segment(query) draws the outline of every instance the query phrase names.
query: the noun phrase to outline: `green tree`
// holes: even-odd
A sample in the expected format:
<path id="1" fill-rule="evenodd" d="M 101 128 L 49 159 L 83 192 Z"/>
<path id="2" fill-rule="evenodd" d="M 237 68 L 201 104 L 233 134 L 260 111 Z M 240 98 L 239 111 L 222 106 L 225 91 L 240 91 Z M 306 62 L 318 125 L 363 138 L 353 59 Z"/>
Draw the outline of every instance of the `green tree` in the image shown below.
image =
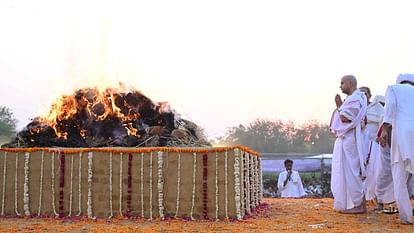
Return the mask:
<path id="1" fill-rule="evenodd" d="M 309 153 L 332 153 L 333 146 L 335 138 L 333 134 L 332 134 L 328 125 L 319 123 L 318 121 L 313 120 L 305 123 L 299 126 L 296 131 L 296 134 L 293 140 L 293 146 L 297 151 L 294 152 Z"/>
<path id="2" fill-rule="evenodd" d="M 257 119 L 246 126 L 241 124 L 236 127 L 230 127 L 226 135 L 218 140 L 219 144 L 225 144 L 229 145 L 240 144 L 247 146 L 257 151 L 264 152 L 274 152 L 285 153 L 289 152 L 304 153 L 331 153 L 332 151 L 334 140 L 335 139 L 333 135 L 330 131 L 328 125 L 322 124 L 315 120 L 307 122 L 297 127 L 292 121 L 284 122 L 280 120 L 275 120 Z"/>
<path id="3" fill-rule="evenodd" d="M 277 151 L 284 152 L 289 152 L 291 144 L 290 139 L 292 134 L 291 130 L 293 128 L 291 124 L 286 124 L 279 120 L 274 121 L 263 119 L 257 119 L 246 126 L 240 124 L 238 127 L 230 127 L 225 137 L 220 140 L 220 144 L 229 144 L 227 145 L 241 144 L 249 147 L 255 150 L 263 152 L 273 152 Z"/>
<path id="4" fill-rule="evenodd" d="M 6 137 L 8 138 L 13 136 L 16 132 L 16 127 L 17 121 L 18 120 L 14 119 L 13 114 L 9 108 L 2 106 L 0 106 L 0 137 Z"/>

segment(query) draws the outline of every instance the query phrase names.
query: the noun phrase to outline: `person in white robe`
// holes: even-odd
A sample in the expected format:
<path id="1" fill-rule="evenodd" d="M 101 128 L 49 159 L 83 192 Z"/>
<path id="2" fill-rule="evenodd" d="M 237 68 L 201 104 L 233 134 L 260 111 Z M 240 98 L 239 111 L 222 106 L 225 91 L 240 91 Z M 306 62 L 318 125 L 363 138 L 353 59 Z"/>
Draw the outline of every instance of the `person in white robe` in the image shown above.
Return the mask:
<path id="1" fill-rule="evenodd" d="M 390 204 L 395 202 L 393 186 L 393 182 L 391 168 L 390 151 L 390 147 L 389 142 L 385 147 L 379 146 L 379 152 L 377 160 L 377 166 L 376 170 L 377 170 L 376 178 L 375 195 L 377 199 L 377 205 L 374 210 L 380 211 L 384 209 L 384 204 Z M 385 97 L 381 95 L 377 95 L 373 97 L 373 102 L 377 102 L 384 106 L 385 106 Z M 383 119 L 383 115 L 380 121 L 382 126 Z"/>
<path id="2" fill-rule="evenodd" d="M 292 197 L 296 198 L 301 197 L 306 195 L 306 194 L 303 187 L 302 181 L 298 172 L 292 169 L 293 164 L 293 160 L 288 159 L 284 161 L 285 169 L 287 169 L 279 174 L 279 175 L 277 187 L 281 192 L 281 197 L 286 198 Z"/>
<path id="3" fill-rule="evenodd" d="M 335 98 L 337 109 L 334 113 L 331 122 L 331 131 L 336 135 L 336 140 L 334 146 L 332 164 L 331 188 L 334 198 L 334 209 L 344 213 L 362 213 L 366 212 L 364 188 L 363 181 L 365 178 L 365 157 L 363 145 L 364 141 L 363 137 L 362 126 L 363 121 L 366 115 L 367 103 L 366 96 L 357 88 L 357 81 L 355 77 L 351 75 L 347 75 L 342 78 L 340 87 L 343 93 L 349 95 L 342 104 L 339 94 Z"/>
<path id="4" fill-rule="evenodd" d="M 397 84 L 388 87 L 386 93 L 386 99 L 384 119 L 379 140 L 381 146 L 385 146 L 389 137 L 391 137 L 391 160 L 392 174 L 394 186 L 394 195 L 399 213 L 399 218 L 403 224 L 413 224 L 413 213 L 409 193 L 409 185 L 414 169 L 414 145 L 413 141 L 414 137 L 414 74 L 400 74 L 397 79 Z M 390 126 L 392 128 L 391 135 L 388 134 Z"/>
<path id="5" fill-rule="evenodd" d="M 390 145 L 385 145 L 384 147 L 380 147 L 380 154 L 378 164 L 379 164 L 378 169 L 377 179 L 377 183 L 375 192 L 377 199 L 378 203 L 374 210 L 384 210 L 384 204 L 389 204 L 395 202 L 394 193 L 391 165 Z"/>
<path id="6" fill-rule="evenodd" d="M 365 194 L 366 200 L 375 200 L 376 198 L 375 189 L 376 191 L 376 182 L 378 174 L 379 160 L 378 158 L 380 154 L 380 145 L 376 142 L 378 129 L 384 114 L 384 107 L 380 103 L 375 101 L 371 102 L 369 101 L 372 95 L 370 89 L 367 87 L 360 87 L 359 89 L 366 95 L 367 99 L 367 104 L 366 125 L 364 129 L 366 148 L 367 153 L 366 164 Z"/>

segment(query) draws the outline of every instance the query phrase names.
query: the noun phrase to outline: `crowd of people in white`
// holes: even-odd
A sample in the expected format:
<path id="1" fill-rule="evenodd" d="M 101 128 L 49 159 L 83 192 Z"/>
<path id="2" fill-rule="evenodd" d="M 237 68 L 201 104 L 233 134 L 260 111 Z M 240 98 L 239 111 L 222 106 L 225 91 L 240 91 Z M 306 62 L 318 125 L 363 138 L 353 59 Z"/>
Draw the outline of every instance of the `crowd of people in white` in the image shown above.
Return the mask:
<path id="1" fill-rule="evenodd" d="M 400 74 L 395 84 L 388 87 L 385 96 L 375 96 L 371 101 L 371 93 L 368 87 L 358 87 L 356 78 L 351 75 L 344 76 L 341 80 L 340 88 L 347 97 L 343 101 L 338 94 L 335 98 L 336 108 L 331 119 L 331 129 L 336 137 L 333 153 L 332 166 L 331 188 L 334 199 L 334 209 L 344 213 L 366 213 L 366 200 L 373 200 L 377 201 L 376 211 L 391 211 L 385 207 L 396 202 L 395 213 L 398 212 L 402 224 L 413 224 L 413 211 L 409 197 L 414 193 L 414 180 L 413 176 L 414 170 L 414 74 Z"/>

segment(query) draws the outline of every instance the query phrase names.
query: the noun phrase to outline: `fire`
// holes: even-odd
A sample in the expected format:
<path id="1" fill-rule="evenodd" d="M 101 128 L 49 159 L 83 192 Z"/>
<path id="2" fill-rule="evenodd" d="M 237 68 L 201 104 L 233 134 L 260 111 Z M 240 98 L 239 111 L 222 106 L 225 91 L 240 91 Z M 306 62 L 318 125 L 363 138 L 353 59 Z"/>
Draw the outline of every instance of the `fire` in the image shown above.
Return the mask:
<path id="1" fill-rule="evenodd" d="M 138 129 L 134 127 L 133 121 L 135 121 L 140 118 L 139 110 L 139 106 L 136 100 L 134 101 L 133 95 L 145 97 L 138 92 L 132 93 L 124 93 L 117 88 L 109 88 L 102 90 L 98 88 L 89 88 L 78 90 L 73 96 L 61 96 L 52 106 L 48 115 L 40 118 L 41 122 L 51 127 L 59 138 L 67 139 L 68 133 L 64 123 L 70 119 L 83 118 L 87 118 L 86 122 L 79 121 L 73 126 L 81 128 L 79 131 L 79 135 L 84 139 L 91 133 L 82 127 L 86 123 L 104 121 L 111 118 L 119 119 L 122 125 L 127 131 L 128 135 L 138 136 Z M 39 133 L 40 128 L 35 129 L 36 133 Z M 165 110 L 161 108 L 159 109 L 162 113 Z M 163 106 L 168 106 L 164 101 Z"/>
<path id="2" fill-rule="evenodd" d="M 64 95 L 58 98 L 51 108 L 49 113 L 43 117 L 36 118 L 37 126 L 30 129 L 30 134 L 33 135 L 41 133 L 49 128 L 53 129 L 55 136 L 59 139 L 65 141 L 72 137 L 80 137 L 80 139 L 86 140 L 91 137 L 104 138 L 110 140 L 118 140 L 126 135 L 135 137 L 139 139 L 144 130 L 152 124 L 139 120 L 142 118 L 141 114 L 147 115 L 155 118 L 167 111 L 170 111 L 169 106 L 165 101 L 159 105 L 153 102 L 136 90 L 128 91 L 121 90 L 121 88 L 87 88 L 78 90 L 72 95 Z M 160 121 L 153 122 L 157 124 L 161 122 Z M 106 128 L 112 129 L 107 131 Z"/>
<path id="3" fill-rule="evenodd" d="M 200 129 L 192 122 L 181 118 L 172 110 L 167 102 L 154 102 L 135 89 L 125 90 L 123 86 L 119 88 L 86 88 L 75 91 L 73 95 L 63 95 L 52 105 L 49 113 L 42 117 L 34 118 L 16 137 L 12 142 L 8 143 L 5 147 L 88 147 L 121 146 L 125 147 L 140 146 L 169 146 L 184 145 L 199 146 L 210 145 Z"/>

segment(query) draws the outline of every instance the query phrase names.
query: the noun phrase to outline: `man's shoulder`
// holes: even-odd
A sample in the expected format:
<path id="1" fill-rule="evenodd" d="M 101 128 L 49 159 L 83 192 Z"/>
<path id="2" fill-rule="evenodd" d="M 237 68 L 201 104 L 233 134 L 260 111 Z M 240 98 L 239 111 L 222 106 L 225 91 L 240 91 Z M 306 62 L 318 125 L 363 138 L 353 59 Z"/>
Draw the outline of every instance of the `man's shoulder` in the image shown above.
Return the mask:
<path id="1" fill-rule="evenodd" d="M 400 99 L 401 98 L 411 98 L 414 94 L 413 95 L 414 86 L 406 84 L 396 84 L 389 86 L 387 90 L 388 94 L 392 94 L 397 97 L 400 96 Z M 392 90 L 391 92 L 388 90 Z M 399 95 L 403 95 L 401 96 Z"/>
<path id="2" fill-rule="evenodd" d="M 356 90 L 350 95 L 346 98 L 344 104 L 349 104 L 353 102 L 364 102 L 364 100 L 363 93 L 357 89 L 358 90 Z"/>

